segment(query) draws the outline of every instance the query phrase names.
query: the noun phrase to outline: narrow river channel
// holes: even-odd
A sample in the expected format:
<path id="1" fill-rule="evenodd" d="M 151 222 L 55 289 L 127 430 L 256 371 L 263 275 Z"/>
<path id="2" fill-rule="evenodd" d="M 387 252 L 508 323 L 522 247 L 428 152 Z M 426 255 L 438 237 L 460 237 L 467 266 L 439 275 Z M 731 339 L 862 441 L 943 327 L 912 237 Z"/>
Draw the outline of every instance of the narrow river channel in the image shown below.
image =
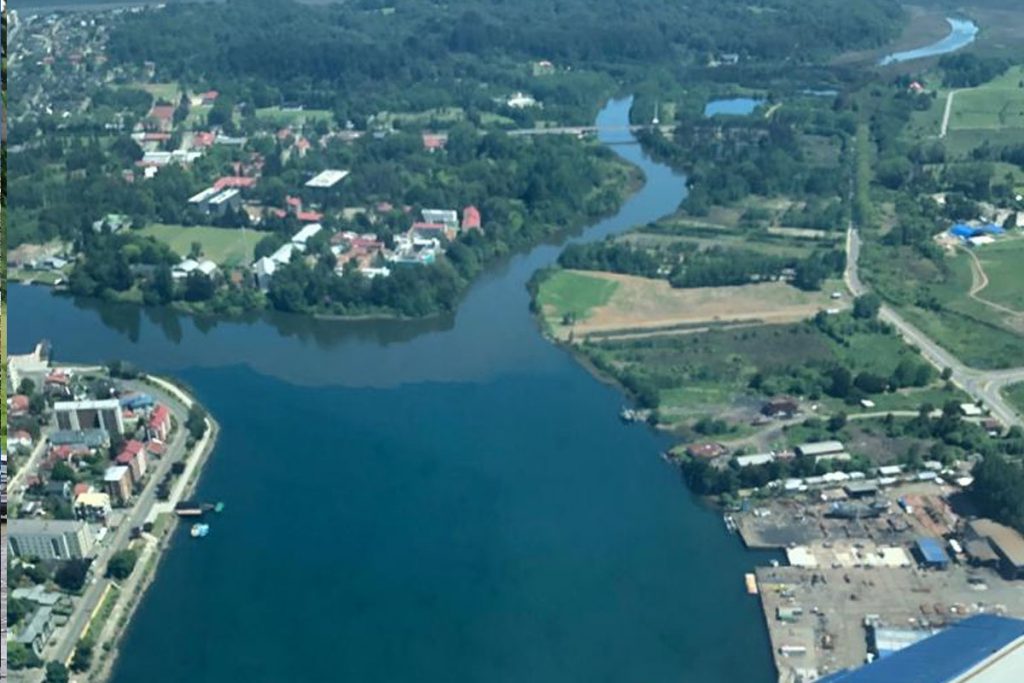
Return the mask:
<path id="1" fill-rule="evenodd" d="M 676 471 L 657 456 L 669 442 L 645 428 L 623 426 L 616 417 L 622 394 L 592 377 L 565 352 L 542 339 L 529 313 L 525 283 L 537 269 L 553 262 L 563 245 L 546 245 L 511 259 L 475 285 L 455 316 L 435 321 L 338 323 L 272 316 L 246 323 L 207 322 L 162 311 L 53 298 L 46 289 L 14 285 L 10 291 L 10 347 L 17 354 L 41 338 L 51 339 L 58 359 L 95 362 L 121 357 L 187 382 L 222 425 L 221 441 L 202 477 L 198 498 L 228 503 L 206 539 L 194 540 L 181 528 L 124 640 L 115 683 L 360 681 L 674 683 L 766 683 L 775 679 L 758 601 L 744 593 L 742 574 L 769 556 L 750 553 L 684 488 Z M 596 240 L 672 212 L 686 192 L 684 178 L 647 158 L 636 144 L 615 144 L 612 149 L 643 170 L 647 183 L 614 216 L 588 229 L 579 239 Z M 597 121 L 610 126 L 628 123 L 629 99 L 607 104 Z M 630 140 L 623 132 L 601 137 L 608 144 Z"/>

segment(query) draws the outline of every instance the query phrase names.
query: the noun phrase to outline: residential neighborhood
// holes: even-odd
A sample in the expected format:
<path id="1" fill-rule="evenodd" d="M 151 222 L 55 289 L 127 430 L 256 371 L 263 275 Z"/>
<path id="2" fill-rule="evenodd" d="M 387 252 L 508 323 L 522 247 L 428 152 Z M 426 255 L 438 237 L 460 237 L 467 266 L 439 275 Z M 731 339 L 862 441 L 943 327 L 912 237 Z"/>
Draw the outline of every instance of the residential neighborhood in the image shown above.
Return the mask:
<path id="1" fill-rule="evenodd" d="M 12 669 L 17 669 L 17 680 L 35 681 L 43 661 L 59 661 L 82 673 L 102 665 L 101 646 L 116 637 L 120 629 L 110 614 L 128 614 L 138 596 L 130 588 L 147 579 L 174 523 L 175 507 L 186 497 L 201 462 L 212 446 L 209 422 L 202 410 L 178 388 L 117 362 L 105 367 L 78 367 L 51 363 L 49 343 L 42 342 L 29 354 L 9 356 L 7 398 L 10 459 L 10 520 L 6 527 L 5 551 L 11 561 L 7 578 L 14 607 L 9 644 Z"/>

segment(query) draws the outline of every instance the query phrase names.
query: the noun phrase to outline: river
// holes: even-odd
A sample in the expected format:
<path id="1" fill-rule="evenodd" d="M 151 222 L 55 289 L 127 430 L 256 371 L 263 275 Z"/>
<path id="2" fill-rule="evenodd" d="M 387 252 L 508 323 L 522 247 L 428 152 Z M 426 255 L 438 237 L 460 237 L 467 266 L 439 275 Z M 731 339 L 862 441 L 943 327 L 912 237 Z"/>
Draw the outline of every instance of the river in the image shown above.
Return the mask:
<path id="1" fill-rule="evenodd" d="M 14 285 L 10 291 L 10 346 L 17 353 L 41 338 L 50 338 L 59 359 L 93 362 L 119 357 L 184 380 L 222 424 L 221 439 L 200 481 L 198 499 L 226 501 L 207 538 L 193 541 L 182 526 L 124 638 L 114 683 L 374 681 L 565 683 L 572 681 L 733 683 L 767 683 L 775 679 L 759 602 L 744 593 L 742 574 L 770 557 L 745 551 L 719 518 L 688 493 L 675 470 L 657 456 L 669 441 L 644 427 L 624 427 L 616 416 L 623 396 L 587 373 L 568 353 L 542 339 L 528 311 L 527 279 L 539 268 L 554 262 L 562 245 L 544 245 L 510 259 L 474 285 L 454 317 L 426 322 L 325 322 L 270 316 L 249 322 L 206 322 L 161 311 L 52 297 L 46 289 Z M 644 171 L 647 183 L 614 215 L 576 239 L 599 239 L 674 211 L 685 192 L 685 178 L 648 159 L 634 143 L 611 148 Z M 598 118 L 599 125 L 627 125 L 630 100 L 609 102 Z M 621 142 L 629 133 L 606 133 L 604 142 Z"/>
<path id="2" fill-rule="evenodd" d="M 969 20 L 963 19 L 947 18 L 950 28 L 950 33 L 940 40 L 929 45 L 902 52 L 893 53 L 884 57 L 878 62 L 881 66 L 947 54 L 961 49 L 974 41 L 979 30 L 977 25 Z"/>

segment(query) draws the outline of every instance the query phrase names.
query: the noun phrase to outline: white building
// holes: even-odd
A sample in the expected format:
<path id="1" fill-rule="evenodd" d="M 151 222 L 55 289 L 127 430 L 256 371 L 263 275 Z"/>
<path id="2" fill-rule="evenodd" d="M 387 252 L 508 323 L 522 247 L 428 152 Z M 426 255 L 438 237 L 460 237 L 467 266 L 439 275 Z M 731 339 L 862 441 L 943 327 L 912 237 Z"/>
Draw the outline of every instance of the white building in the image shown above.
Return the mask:
<path id="1" fill-rule="evenodd" d="M 123 416 L 119 400 L 115 399 L 55 402 L 53 409 L 57 422 L 58 430 L 69 430 L 103 429 L 110 433 L 116 433 L 120 434 L 124 432 Z"/>
<path id="2" fill-rule="evenodd" d="M 342 180 L 350 174 L 349 170 L 328 169 L 321 172 L 305 183 L 306 187 L 327 189 L 332 187 Z"/>
<path id="3" fill-rule="evenodd" d="M 533 107 L 538 105 L 537 101 L 531 96 L 520 92 L 516 92 L 506 102 L 507 106 L 517 109 L 521 109 L 529 107 Z"/>
<path id="4" fill-rule="evenodd" d="M 93 536 L 85 522 L 79 521 L 27 519 L 15 519 L 10 522 L 8 529 L 8 546 L 11 553 L 18 558 L 36 558 L 44 560 L 67 560 L 91 557 L 93 548 Z"/>
<path id="5" fill-rule="evenodd" d="M 301 228 L 291 239 L 291 244 L 300 251 L 305 252 L 308 241 L 321 232 L 324 227 L 319 223 L 310 223 Z"/>
<path id="6" fill-rule="evenodd" d="M 459 225 L 458 213 L 454 210 L 428 209 L 423 209 L 421 213 L 425 223 L 444 225 L 447 228 L 454 229 L 458 229 Z"/>

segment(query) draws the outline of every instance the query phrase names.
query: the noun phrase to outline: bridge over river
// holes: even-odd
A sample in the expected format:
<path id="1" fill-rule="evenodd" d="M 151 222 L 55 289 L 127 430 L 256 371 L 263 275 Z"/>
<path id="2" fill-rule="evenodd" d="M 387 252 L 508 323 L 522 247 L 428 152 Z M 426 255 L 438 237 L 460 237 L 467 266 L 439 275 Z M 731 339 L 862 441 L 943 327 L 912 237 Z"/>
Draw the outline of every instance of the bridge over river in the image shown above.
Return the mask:
<path id="1" fill-rule="evenodd" d="M 510 130 L 506 133 L 511 136 L 556 135 L 574 135 L 578 136 L 591 135 L 599 133 L 630 133 L 657 128 L 664 134 L 671 134 L 675 127 L 674 125 L 667 125 L 655 126 L 651 124 L 636 124 L 634 125 L 608 126 L 565 126 L 530 128 Z"/>

